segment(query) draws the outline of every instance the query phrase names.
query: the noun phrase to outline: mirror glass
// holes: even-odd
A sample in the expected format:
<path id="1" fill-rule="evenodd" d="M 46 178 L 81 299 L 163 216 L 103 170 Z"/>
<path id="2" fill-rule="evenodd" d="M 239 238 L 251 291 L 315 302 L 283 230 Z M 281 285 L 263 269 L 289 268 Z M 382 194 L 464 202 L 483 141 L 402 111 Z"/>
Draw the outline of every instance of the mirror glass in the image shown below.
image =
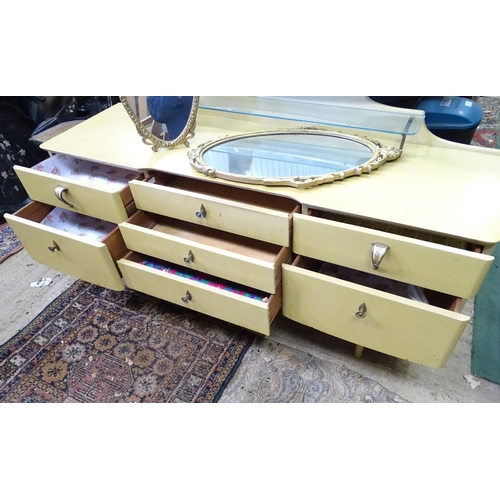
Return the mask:
<path id="1" fill-rule="evenodd" d="M 372 171 L 387 161 L 393 160 L 400 156 L 400 152 L 395 148 L 386 148 L 376 141 L 347 134 L 312 128 L 301 128 L 243 134 L 206 143 L 189 153 L 191 165 L 198 171 L 210 176 L 250 183 L 258 183 L 266 185 L 287 185 L 295 187 L 309 187 Z"/>
<path id="2" fill-rule="evenodd" d="M 154 152 L 164 148 L 172 148 L 182 145 L 189 147 L 189 140 L 194 136 L 196 124 L 196 116 L 200 97 L 186 96 L 120 96 L 120 100 L 134 123 L 138 132 L 141 136 L 144 143 L 151 146 Z"/>

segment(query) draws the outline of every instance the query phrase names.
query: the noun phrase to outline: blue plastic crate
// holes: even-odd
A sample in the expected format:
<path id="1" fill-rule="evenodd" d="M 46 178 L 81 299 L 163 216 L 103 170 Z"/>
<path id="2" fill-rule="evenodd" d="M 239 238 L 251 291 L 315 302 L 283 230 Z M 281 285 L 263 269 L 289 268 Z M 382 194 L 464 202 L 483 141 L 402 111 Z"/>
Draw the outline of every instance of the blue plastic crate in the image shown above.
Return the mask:
<path id="1" fill-rule="evenodd" d="M 484 115 L 482 108 L 474 101 L 470 99 L 462 97 L 424 97 L 416 104 L 415 109 L 423 110 L 425 113 L 425 122 L 428 129 L 436 135 L 442 138 L 458 142 L 470 144 L 472 138 Z"/>

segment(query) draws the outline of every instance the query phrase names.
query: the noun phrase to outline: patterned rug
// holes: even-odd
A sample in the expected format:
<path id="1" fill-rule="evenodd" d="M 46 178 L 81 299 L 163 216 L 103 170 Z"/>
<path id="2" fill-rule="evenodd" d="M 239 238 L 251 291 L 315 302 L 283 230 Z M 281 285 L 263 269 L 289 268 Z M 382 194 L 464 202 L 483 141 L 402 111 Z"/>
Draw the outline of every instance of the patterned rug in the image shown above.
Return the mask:
<path id="1" fill-rule="evenodd" d="M 7 223 L 0 224 L 0 264 L 4 261 L 9 257 L 20 251 L 23 247 L 10 227 Z"/>
<path id="2" fill-rule="evenodd" d="M 324 360 L 305 352 L 279 343 L 266 338 L 256 337 L 240 366 L 222 394 L 219 403 L 389 403 L 409 403 L 399 395 L 390 391 L 376 381 L 333 361 Z"/>
<path id="3" fill-rule="evenodd" d="M 55 402 L 76 403 L 147 402 L 166 403 L 217 402 L 254 336 L 239 328 L 131 290 L 116 292 L 78 280 L 66 291 L 49 305 L 35 320 L 0 348 L 0 402 Z"/>

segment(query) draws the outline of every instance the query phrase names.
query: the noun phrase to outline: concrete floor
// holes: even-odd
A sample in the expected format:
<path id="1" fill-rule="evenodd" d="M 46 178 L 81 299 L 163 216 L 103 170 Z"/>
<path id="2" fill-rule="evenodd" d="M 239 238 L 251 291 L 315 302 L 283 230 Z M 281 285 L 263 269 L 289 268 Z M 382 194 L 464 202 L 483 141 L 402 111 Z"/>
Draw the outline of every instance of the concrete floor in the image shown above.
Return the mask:
<path id="1" fill-rule="evenodd" d="M 397 394 L 407 401 L 417 403 L 500 403 L 500 385 L 475 377 L 481 384 L 476 386 L 465 378 L 470 376 L 472 325 L 468 326 L 446 366 L 441 369 L 434 369 L 401 360 L 366 349 L 362 358 L 358 359 L 353 356 L 353 346 L 349 343 L 332 337 L 295 323 L 279 315 L 273 324 L 272 339 L 287 347 L 308 353 L 323 361 L 331 361 L 333 366 L 342 365 L 376 381 L 388 390 Z M 75 281 L 72 277 L 66 276 L 33 261 L 24 249 L 0 264 L 0 296 L 2 300 L 0 311 L 0 346 L 36 317 L 47 305 Z M 30 286 L 43 278 L 51 278 L 51 283 L 46 286 L 36 287 Z M 469 301 L 464 312 L 473 315 L 473 302 Z"/>

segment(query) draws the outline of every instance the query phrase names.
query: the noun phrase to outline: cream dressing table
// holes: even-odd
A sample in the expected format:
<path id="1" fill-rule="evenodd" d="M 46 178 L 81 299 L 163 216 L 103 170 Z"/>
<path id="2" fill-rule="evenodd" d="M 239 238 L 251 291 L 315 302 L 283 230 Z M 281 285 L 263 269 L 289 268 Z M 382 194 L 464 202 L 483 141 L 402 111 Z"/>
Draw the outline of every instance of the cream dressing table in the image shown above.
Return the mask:
<path id="1" fill-rule="evenodd" d="M 324 109 L 324 103 L 308 104 L 298 115 L 282 118 L 284 103 L 278 100 L 268 104 L 274 112 L 242 112 L 217 108 L 224 99 L 201 98 L 195 134 L 188 149 L 183 146 L 155 152 L 143 143 L 122 106 L 118 104 L 41 145 L 52 154 L 47 168 L 15 168 L 33 202 L 6 218 L 33 259 L 73 276 L 120 291 L 125 286 L 236 324 L 264 335 L 272 335 L 272 321 L 280 310 L 288 318 L 353 343 L 358 356 L 364 347 L 433 367 L 444 367 L 470 318 L 461 312 L 464 301 L 476 294 L 492 262 L 491 251 L 500 238 L 500 152 L 440 140 L 426 129 L 421 111 L 391 110 L 404 123 L 412 123 L 400 158 L 373 172 L 306 189 L 283 186 L 254 185 L 205 176 L 190 167 L 187 151 L 215 138 L 255 131 L 321 123 L 321 128 L 373 137 L 387 145 L 400 147 L 403 135 L 384 129 L 388 108 L 362 99 L 339 106 L 339 116 L 345 113 L 356 118 L 379 117 L 375 127 L 325 123 L 315 110 Z M 83 228 L 88 218 L 101 220 L 104 233 L 94 240 L 46 223 L 55 207 L 81 218 Z M 377 286 L 382 281 L 412 287 L 424 294 L 426 300 L 416 300 Z M 111 171 L 116 183 L 96 185 L 88 182 L 96 167 Z M 373 243 L 382 244 L 387 251 L 375 270 L 373 259 Z M 51 162 L 77 164 L 65 178 Z M 256 101 L 248 97 L 244 102 L 250 110 Z"/>

